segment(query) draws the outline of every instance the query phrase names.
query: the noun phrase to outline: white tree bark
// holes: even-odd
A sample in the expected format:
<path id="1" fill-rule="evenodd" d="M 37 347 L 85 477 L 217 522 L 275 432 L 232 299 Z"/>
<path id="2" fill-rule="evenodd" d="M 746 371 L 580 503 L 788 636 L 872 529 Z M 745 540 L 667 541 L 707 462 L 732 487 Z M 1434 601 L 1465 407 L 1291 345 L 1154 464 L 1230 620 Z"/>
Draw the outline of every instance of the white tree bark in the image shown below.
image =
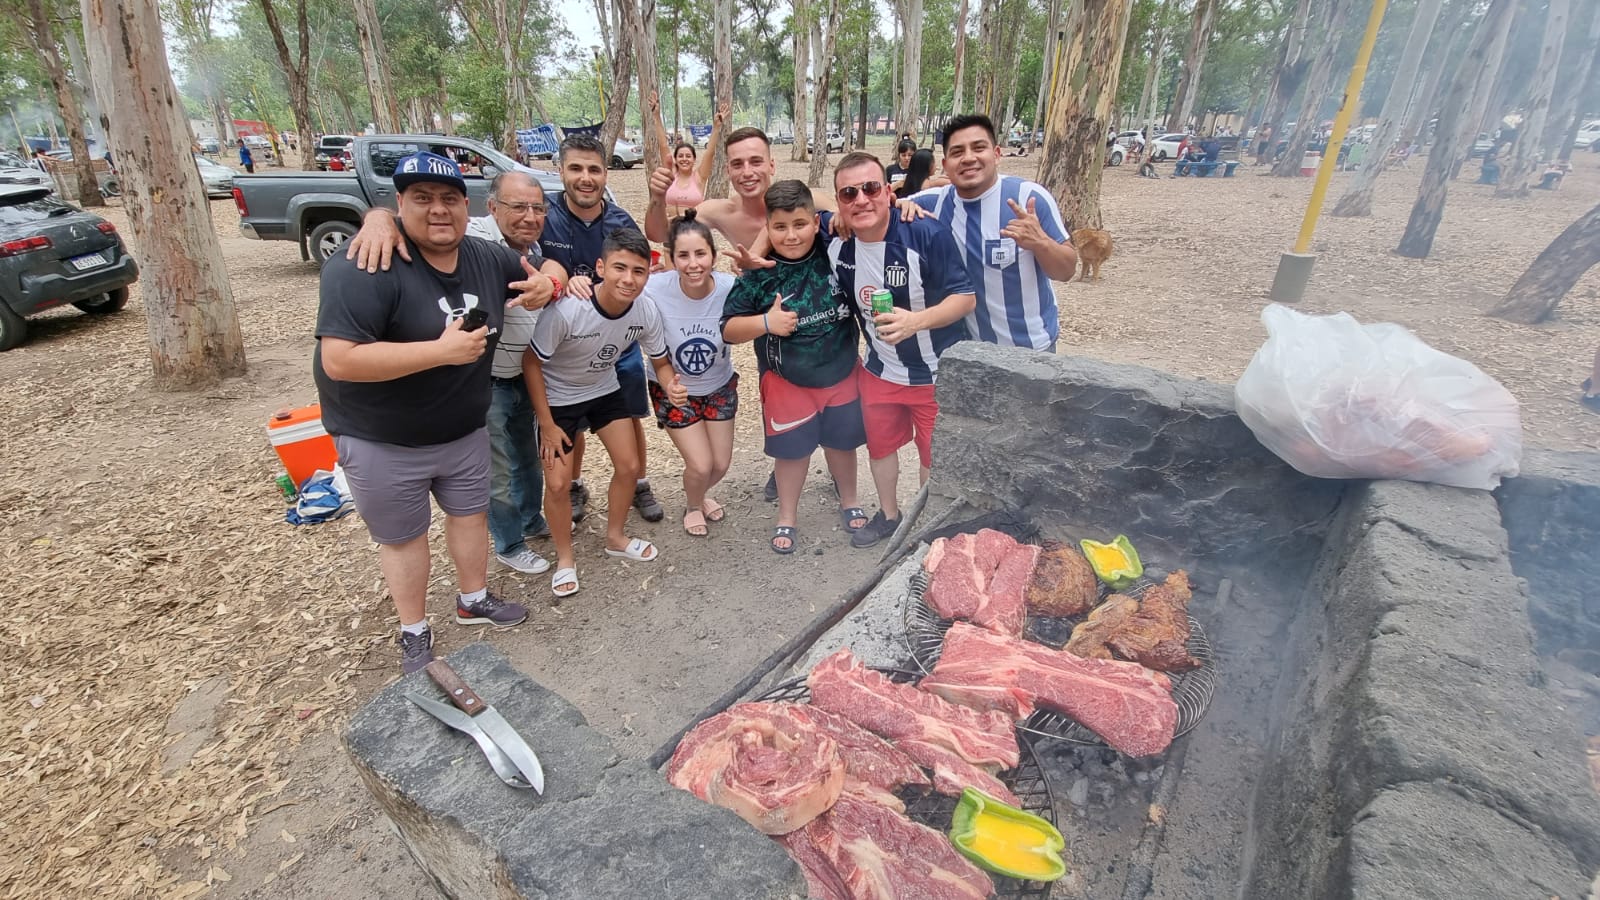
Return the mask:
<path id="1" fill-rule="evenodd" d="M 155 383 L 164 390 L 208 385 L 245 372 L 245 354 L 235 306 L 204 189 L 191 155 L 184 107 L 171 78 L 161 21 L 154 0 L 81 0 L 87 54 L 96 91 L 103 103 L 100 126 L 109 137 L 122 176 L 123 198 L 139 259 Z"/>
<path id="2" fill-rule="evenodd" d="M 920 135 L 922 126 L 918 119 L 918 106 L 920 101 L 923 29 L 923 0 L 897 0 L 897 6 L 903 11 L 902 20 L 905 24 L 902 63 L 903 77 L 898 116 L 900 132 L 911 132 L 914 138 Z"/>
<path id="3" fill-rule="evenodd" d="M 733 0 L 715 0 L 713 9 L 714 19 L 714 39 L 716 58 L 714 69 L 715 81 L 714 89 L 715 99 L 714 109 L 723 108 L 732 109 L 733 93 L 733 67 L 731 45 L 731 37 L 733 26 Z M 706 196 L 716 197 L 727 196 L 726 153 L 724 144 L 720 141 L 716 147 L 707 147 L 707 152 L 713 153 L 713 169 L 706 188 Z"/>
<path id="4" fill-rule="evenodd" d="M 1167 123 L 1168 129 L 1179 130 L 1187 129 L 1187 123 L 1192 113 L 1217 11 L 1217 0 L 1198 0 L 1182 72 L 1176 89 L 1174 115 Z"/>
<path id="5" fill-rule="evenodd" d="M 1524 104 L 1525 116 L 1520 128 L 1510 164 L 1503 173 L 1495 193 L 1497 197 L 1521 196 L 1528 191 L 1536 169 L 1545 159 L 1544 137 L 1563 46 L 1567 36 L 1569 0 L 1548 0 L 1547 14 L 1538 64 Z"/>
<path id="6" fill-rule="evenodd" d="M 815 91 L 815 118 L 817 137 L 808 174 L 808 183 L 812 188 L 819 187 L 827 161 L 827 103 L 830 93 L 832 72 L 829 64 L 832 60 L 841 18 L 840 0 L 830 0 L 826 30 L 820 41 L 820 63 L 817 68 L 819 74 Z"/>
<path id="7" fill-rule="evenodd" d="M 969 0 L 960 0 L 956 20 L 954 54 L 953 91 L 952 115 L 960 115 L 963 107 L 963 84 L 967 37 L 966 30 L 969 11 Z M 1059 0 L 1050 0 L 1052 10 Z M 1045 58 L 1049 59 L 1048 52 Z"/>
<path id="8" fill-rule="evenodd" d="M 371 99 L 375 126 L 380 133 L 394 133 L 398 131 L 398 118 L 395 95 L 392 89 L 386 50 L 376 7 L 375 0 L 353 0 L 357 38 L 366 85 Z"/>

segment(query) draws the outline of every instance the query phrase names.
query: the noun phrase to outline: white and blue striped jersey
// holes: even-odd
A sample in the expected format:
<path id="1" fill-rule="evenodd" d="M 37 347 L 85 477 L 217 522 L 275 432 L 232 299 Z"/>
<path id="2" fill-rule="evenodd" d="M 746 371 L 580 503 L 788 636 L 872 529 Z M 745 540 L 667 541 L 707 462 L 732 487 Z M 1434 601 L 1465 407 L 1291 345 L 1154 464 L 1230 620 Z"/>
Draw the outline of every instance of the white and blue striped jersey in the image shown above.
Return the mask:
<path id="1" fill-rule="evenodd" d="M 1032 252 L 999 233 L 1016 217 L 1006 201 L 1012 200 L 1025 210 L 1029 198 L 1037 198 L 1035 211 L 1046 234 L 1060 243 L 1069 240 L 1055 199 L 1042 185 L 1014 176 L 1001 176 L 993 187 L 975 199 L 962 199 L 951 185 L 920 192 L 911 198 L 947 227 L 953 235 L 964 266 L 977 291 L 977 307 L 967 320 L 976 339 L 991 343 L 1042 350 L 1053 347 L 1059 335 L 1059 316 L 1052 284 Z"/>
<path id="2" fill-rule="evenodd" d="M 830 241 L 829 257 L 840 291 L 850 297 L 868 340 L 865 369 L 886 381 L 901 385 L 934 385 L 940 355 L 953 344 L 969 337 L 966 323 L 962 319 L 946 327 L 920 332 L 892 346 L 879 339 L 871 323 L 872 292 L 888 289 L 896 307 L 917 312 L 938 304 L 951 295 L 970 294 L 975 290 L 959 258 L 955 241 L 949 230 L 931 218 L 905 224 L 894 210 L 883 242 L 871 243 L 855 238 L 845 242 L 836 238 Z"/>

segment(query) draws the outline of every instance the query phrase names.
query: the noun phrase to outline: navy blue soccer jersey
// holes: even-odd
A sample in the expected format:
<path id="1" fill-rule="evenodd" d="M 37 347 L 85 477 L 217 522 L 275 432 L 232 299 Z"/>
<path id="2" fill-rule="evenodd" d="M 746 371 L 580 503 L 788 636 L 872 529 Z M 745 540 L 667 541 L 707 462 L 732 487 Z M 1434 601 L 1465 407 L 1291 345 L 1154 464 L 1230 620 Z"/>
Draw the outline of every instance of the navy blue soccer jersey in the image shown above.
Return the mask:
<path id="1" fill-rule="evenodd" d="M 871 296 L 876 290 L 889 290 L 895 307 L 916 312 L 938 304 L 951 295 L 972 294 L 975 288 L 963 264 L 950 229 L 932 218 L 903 223 L 894 211 L 883 242 L 871 243 L 856 238 L 830 241 L 829 255 L 840 291 L 851 299 L 868 340 L 866 370 L 885 380 L 900 385 L 929 385 L 935 383 L 939 355 L 954 344 L 969 337 L 966 321 L 919 333 L 892 346 L 879 339 L 872 325 Z"/>
<path id="2" fill-rule="evenodd" d="M 547 221 L 539 242 L 540 249 L 546 259 L 554 260 L 566 270 L 569 277 L 581 275 L 593 278 L 605 237 L 612 229 L 623 227 L 638 229 L 638 225 L 630 215 L 620 207 L 608 201 L 603 201 L 603 213 L 592 222 L 586 222 L 572 213 L 567 207 L 563 192 L 549 195 Z"/>

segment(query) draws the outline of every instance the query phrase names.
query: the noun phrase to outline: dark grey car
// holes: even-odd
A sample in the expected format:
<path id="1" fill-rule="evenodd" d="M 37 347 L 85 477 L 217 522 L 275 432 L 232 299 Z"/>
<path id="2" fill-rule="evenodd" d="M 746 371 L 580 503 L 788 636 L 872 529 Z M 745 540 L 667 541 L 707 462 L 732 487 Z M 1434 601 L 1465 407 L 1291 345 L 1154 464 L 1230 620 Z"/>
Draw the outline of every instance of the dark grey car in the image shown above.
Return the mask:
<path id="1" fill-rule="evenodd" d="M 90 314 L 108 314 L 123 310 L 128 300 L 128 286 L 137 280 L 138 268 L 110 222 L 54 198 L 43 188 L 20 185 L 0 185 L 0 351 L 18 346 L 27 336 L 26 316 L 69 303 Z"/>

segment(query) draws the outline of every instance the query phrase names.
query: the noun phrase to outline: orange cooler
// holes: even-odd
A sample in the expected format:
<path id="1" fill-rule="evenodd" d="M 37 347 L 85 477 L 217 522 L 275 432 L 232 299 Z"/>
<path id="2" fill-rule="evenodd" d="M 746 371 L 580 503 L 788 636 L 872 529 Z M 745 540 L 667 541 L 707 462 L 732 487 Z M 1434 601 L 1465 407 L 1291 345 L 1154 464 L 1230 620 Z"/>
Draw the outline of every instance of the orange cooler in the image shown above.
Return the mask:
<path id="1" fill-rule="evenodd" d="M 334 442 L 322 425 L 320 414 L 320 403 L 304 407 L 281 410 L 274 414 L 267 426 L 269 439 L 296 487 L 320 470 L 332 471 L 337 461 L 337 454 Z"/>

